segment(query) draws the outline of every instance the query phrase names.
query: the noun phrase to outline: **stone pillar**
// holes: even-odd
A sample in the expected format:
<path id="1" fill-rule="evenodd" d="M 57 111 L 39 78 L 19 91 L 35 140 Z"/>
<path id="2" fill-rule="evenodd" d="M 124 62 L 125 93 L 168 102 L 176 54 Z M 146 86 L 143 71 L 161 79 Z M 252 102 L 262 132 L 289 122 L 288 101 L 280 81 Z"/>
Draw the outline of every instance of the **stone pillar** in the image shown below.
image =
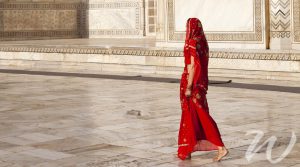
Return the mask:
<path id="1" fill-rule="evenodd" d="M 270 0 L 270 49 L 272 49 L 287 50 L 292 48 L 291 27 L 291 0 Z"/>

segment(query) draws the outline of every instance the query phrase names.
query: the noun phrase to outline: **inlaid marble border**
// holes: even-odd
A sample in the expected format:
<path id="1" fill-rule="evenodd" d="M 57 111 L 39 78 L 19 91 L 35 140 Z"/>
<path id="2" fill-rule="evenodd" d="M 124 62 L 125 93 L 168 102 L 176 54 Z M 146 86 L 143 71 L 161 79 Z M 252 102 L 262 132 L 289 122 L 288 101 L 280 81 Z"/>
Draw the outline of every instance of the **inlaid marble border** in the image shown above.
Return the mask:
<path id="1" fill-rule="evenodd" d="M 227 42 L 234 41 L 250 41 L 258 43 L 263 43 L 263 13 L 262 8 L 263 0 L 254 0 L 255 4 L 254 3 L 255 17 L 255 24 L 254 33 L 245 33 L 241 32 L 233 33 L 206 33 L 207 39 L 212 42 L 217 41 L 223 41 Z M 168 32 L 169 30 L 168 37 L 169 41 L 183 41 L 184 39 L 185 34 L 182 32 L 175 32 L 175 24 L 174 5 L 174 0 L 168 0 Z"/>
<path id="2" fill-rule="evenodd" d="M 293 28 L 294 32 L 293 39 L 295 43 L 300 43 L 300 0 L 293 0 Z"/>
<path id="3" fill-rule="evenodd" d="M 145 48 L 85 48 L 71 47 L 65 48 L 51 47 L 18 47 L 2 46 L 0 48 L 0 52 L 25 52 L 48 53 L 57 53 L 80 54 L 94 54 L 117 55 L 121 55 L 144 56 L 168 57 L 183 57 L 182 51 L 178 50 L 149 49 Z M 238 51 L 224 50 L 221 51 L 217 50 L 210 50 L 210 58 L 233 59 L 239 59 L 262 60 L 268 60 L 291 61 L 300 61 L 300 52 L 287 52 L 281 51 L 283 52 L 259 51 L 248 51 L 242 50 Z"/>
<path id="4" fill-rule="evenodd" d="M 270 29 L 271 37 L 274 38 L 290 38 L 291 36 L 291 4 L 290 0 L 271 0 L 270 3 L 270 18 L 271 20 L 270 25 Z"/>

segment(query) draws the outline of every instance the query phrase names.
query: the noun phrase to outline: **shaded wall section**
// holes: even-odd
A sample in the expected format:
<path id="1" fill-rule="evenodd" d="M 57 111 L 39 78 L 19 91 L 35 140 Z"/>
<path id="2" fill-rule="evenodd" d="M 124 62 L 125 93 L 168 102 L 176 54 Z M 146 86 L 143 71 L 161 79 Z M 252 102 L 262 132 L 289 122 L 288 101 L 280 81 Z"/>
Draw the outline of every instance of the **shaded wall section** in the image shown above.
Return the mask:
<path id="1" fill-rule="evenodd" d="M 0 40 L 15 40 L 48 39 L 71 38 L 77 38 L 86 37 L 88 33 L 87 32 L 88 26 L 87 28 L 88 21 L 86 21 L 88 1 L 86 0 L 58 1 L 54 0 L 0 0 Z"/>

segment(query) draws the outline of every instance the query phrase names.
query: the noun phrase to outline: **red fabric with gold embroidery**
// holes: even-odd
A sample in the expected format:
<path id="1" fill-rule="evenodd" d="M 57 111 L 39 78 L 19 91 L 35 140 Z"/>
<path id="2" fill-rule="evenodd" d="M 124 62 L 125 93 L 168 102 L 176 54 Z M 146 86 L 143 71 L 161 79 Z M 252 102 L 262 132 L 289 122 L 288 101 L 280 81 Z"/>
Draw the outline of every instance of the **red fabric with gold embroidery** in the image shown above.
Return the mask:
<path id="1" fill-rule="evenodd" d="M 210 115 L 206 97 L 208 86 L 208 71 L 209 49 L 207 41 L 204 34 L 200 20 L 196 18 L 190 18 L 187 22 L 187 27 L 185 44 L 184 49 L 185 66 L 182 75 L 180 85 L 180 96 L 182 113 L 181 118 L 178 136 L 178 151 L 177 155 L 180 159 L 184 160 L 186 156 L 193 152 L 198 151 L 204 151 L 217 150 L 219 146 L 224 146 L 222 141 L 221 136 L 216 123 Z M 186 90 L 188 81 L 188 74 L 187 65 L 191 63 L 191 56 L 195 57 L 194 58 L 194 73 L 193 80 L 191 97 L 187 98 L 185 95 Z"/>

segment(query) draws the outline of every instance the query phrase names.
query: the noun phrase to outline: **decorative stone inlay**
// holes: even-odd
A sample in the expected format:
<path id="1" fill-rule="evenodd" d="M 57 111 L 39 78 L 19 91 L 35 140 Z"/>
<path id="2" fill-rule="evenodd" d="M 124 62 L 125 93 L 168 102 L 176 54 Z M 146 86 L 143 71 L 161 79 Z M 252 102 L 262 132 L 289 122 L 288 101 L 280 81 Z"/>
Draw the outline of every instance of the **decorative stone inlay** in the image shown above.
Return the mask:
<path id="1" fill-rule="evenodd" d="M 10 3 L 6 3 L 2 2 L 0 5 L 0 40 L 9 40 L 36 39 L 63 38 L 71 38 L 80 37 L 80 30 L 77 28 L 81 28 L 80 23 L 77 21 L 80 20 L 81 15 L 81 10 L 86 8 L 86 4 L 82 3 L 34 3 L 26 2 L 18 3 L 14 2 Z"/>
<path id="2" fill-rule="evenodd" d="M 19 10 L 4 10 L 3 13 L 3 20 L 4 24 L 3 29 L 4 32 L 16 32 L 20 31 L 22 32 L 39 30 L 37 31 L 62 31 L 67 30 L 71 31 L 77 29 L 77 11 L 75 10 L 21 10 L 17 9 Z"/>
<path id="3" fill-rule="evenodd" d="M 180 50 L 165 50 L 158 48 L 153 49 L 141 48 L 86 48 L 70 47 L 66 48 L 42 47 L 16 47 L 2 46 L 0 48 L 0 52 L 26 52 L 49 53 L 59 53 L 82 54 L 93 54 L 116 55 L 121 55 L 144 56 L 168 57 L 183 57 L 183 52 Z M 295 52 L 283 51 L 274 52 L 268 51 L 238 50 L 234 51 L 230 50 L 210 50 L 210 58 L 229 59 L 239 59 L 262 60 L 271 60 L 294 61 L 300 61 L 300 52 L 294 51 Z"/>
<path id="4" fill-rule="evenodd" d="M 154 0 L 148 0 L 148 9 L 146 13 L 148 14 L 147 16 L 149 17 L 147 18 L 148 24 L 148 33 L 155 33 L 156 31 L 156 16 L 157 18 L 156 11 L 156 1 Z"/>
<path id="5" fill-rule="evenodd" d="M 270 17 L 271 22 L 270 29 L 272 37 L 273 38 L 289 38 L 291 34 L 291 29 L 290 31 L 291 25 L 291 17 L 290 0 L 271 0 L 270 3 L 270 13 L 271 19 Z"/>

